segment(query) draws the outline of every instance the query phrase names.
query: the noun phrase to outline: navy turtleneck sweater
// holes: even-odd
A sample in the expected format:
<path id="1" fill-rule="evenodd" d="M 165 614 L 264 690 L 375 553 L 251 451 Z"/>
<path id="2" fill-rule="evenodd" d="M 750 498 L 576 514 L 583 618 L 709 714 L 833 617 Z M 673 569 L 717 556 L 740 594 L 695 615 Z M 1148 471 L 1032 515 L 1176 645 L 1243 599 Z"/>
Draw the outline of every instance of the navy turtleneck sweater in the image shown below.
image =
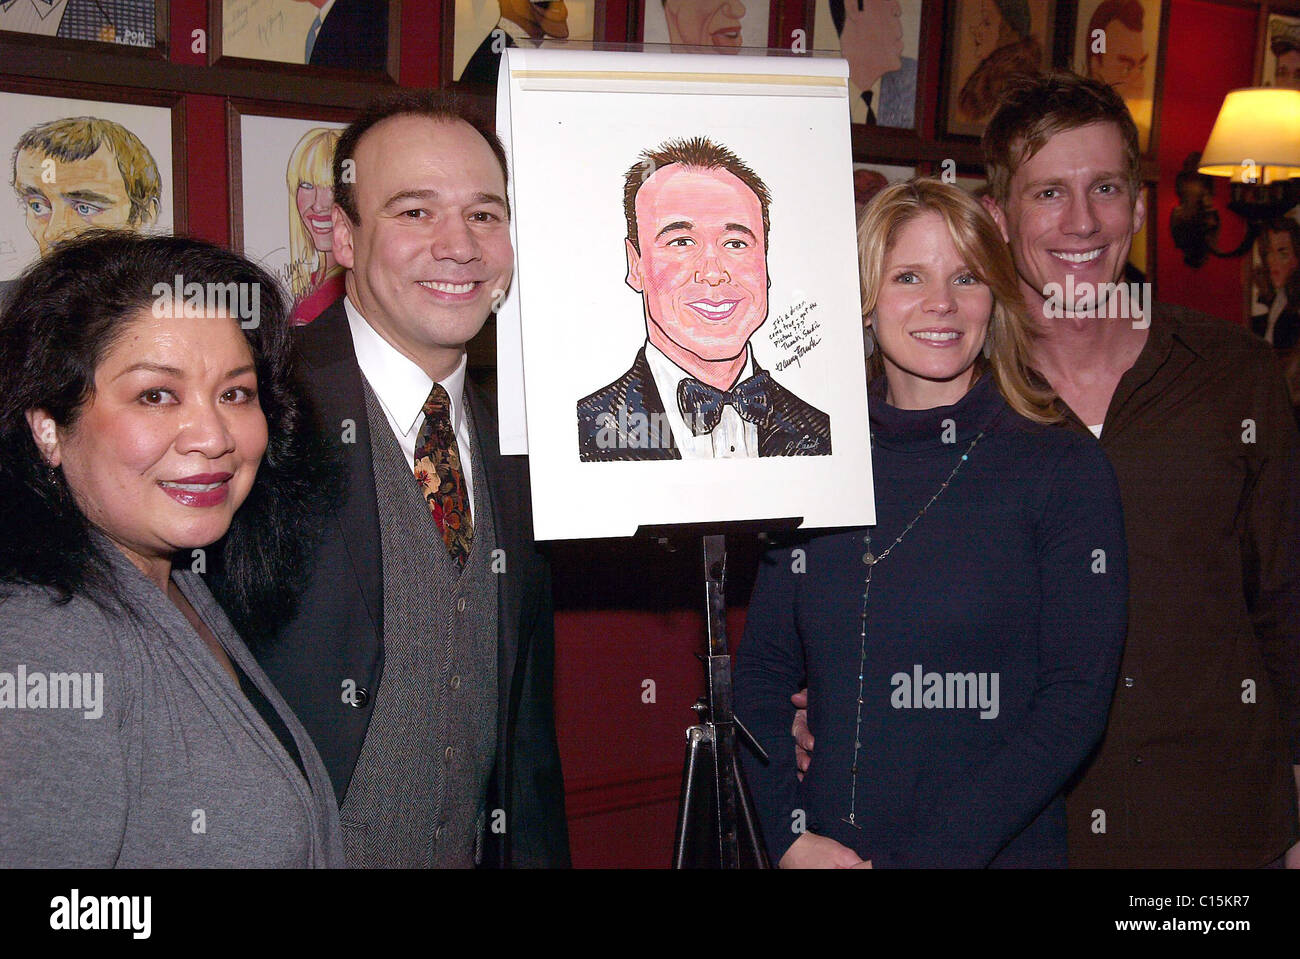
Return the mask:
<path id="1" fill-rule="evenodd" d="M 957 404 L 918 412 L 886 405 L 879 380 L 870 400 L 877 526 L 800 537 L 766 553 L 756 582 L 735 674 L 736 713 L 772 758 L 766 766 L 742 748 L 742 761 L 774 865 L 798 836 L 798 826 L 845 844 L 878 867 L 1065 866 L 1066 826 L 1062 789 L 1103 733 L 1126 628 L 1127 569 L 1119 491 L 1113 472 L 1098 443 L 1062 428 L 1036 425 L 1013 413 L 986 375 Z M 879 556 L 937 491 L 980 431 L 983 435 L 951 485 L 874 571 L 869 594 L 854 812 L 858 828 L 848 825 L 857 724 L 866 538 Z M 801 784 L 794 773 L 791 695 L 807 684 L 810 728 L 816 740 L 812 766 Z"/>

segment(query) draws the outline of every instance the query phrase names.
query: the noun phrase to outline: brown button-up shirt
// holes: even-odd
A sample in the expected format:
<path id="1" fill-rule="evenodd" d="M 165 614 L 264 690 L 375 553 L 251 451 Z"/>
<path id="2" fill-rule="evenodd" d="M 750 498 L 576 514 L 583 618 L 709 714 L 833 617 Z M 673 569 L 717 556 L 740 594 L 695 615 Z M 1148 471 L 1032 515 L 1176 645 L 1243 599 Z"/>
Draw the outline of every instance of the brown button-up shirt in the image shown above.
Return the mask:
<path id="1" fill-rule="evenodd" d="M 1267 345 L 1243 329 L 1192 311 L 1158 305 L 1142 353 L 1117 386 L 1106 416 L 1100 441 L 1119 478 L 1129 552 L 1130 592 L 1127 642 L 1105 738 L 1069 794 L 1069 852 L 1071 866 L 1255 867 L 1275 859 L 1300 835 L 1292 763 L 1300 763 L 1300 538 L 1300 438 L 1283 382 Z M 1072 426 L 1085 432 L 1087 427 L 1071 415 Z"/>

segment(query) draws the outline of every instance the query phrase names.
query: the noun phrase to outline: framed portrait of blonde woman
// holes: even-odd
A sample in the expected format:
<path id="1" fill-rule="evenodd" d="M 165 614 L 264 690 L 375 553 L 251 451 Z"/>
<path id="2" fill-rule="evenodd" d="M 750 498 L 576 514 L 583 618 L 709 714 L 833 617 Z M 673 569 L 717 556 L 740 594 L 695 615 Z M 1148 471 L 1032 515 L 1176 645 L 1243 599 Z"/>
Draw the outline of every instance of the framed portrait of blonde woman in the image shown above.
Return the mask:
<path id="1" fill-rule="evenodd" d="M 331 211 L 333 203 L 333 159 L 335 147 L 351 115 L 345 110 L 300 107 L 235 99 L 228 104 L 231 246 L 262 266 L 279 280 L 293 304 L 291 319 L 296 326 L 309 323 L 343 294 L 343 267 L 334 259 Z"/>

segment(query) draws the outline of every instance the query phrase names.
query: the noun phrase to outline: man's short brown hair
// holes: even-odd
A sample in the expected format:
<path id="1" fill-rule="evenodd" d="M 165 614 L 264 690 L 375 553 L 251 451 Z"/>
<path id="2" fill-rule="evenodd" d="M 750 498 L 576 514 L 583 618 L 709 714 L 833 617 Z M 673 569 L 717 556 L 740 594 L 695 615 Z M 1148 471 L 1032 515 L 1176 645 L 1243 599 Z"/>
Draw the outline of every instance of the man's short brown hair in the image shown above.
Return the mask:
<path id="1" fill-rule="evenodd" d="M 1126 173 L 1132 196 L 1136 199 L 1140 182 L 1140 154 L 1137 128 L 1122 98 L 1107 84 L 1070 73 L 1054 72 L 1013 77 L 1004 88 L 999 103 L 984 132 L 982 143 L 987 175 L 993 198 L 999 203 L 1006 203 L 1014 170 L 1038 153 L 1055 134 L 1097 123 L 1114 123 L 1124 140 Z"/>
<path id="2" fill-rule="evenodd" d="M 478 108 L 456 95 L 426 91 L 403 91 L 390 94 L 371 102 L 343 132 L 335 148 L 333 160 L 333 199 L 353 224 L 360 224 L 360 218 L 355 195 L 355 153 L 361 139 L 372 128 L 386 119 L 398 116 L 417 116 L 448 123 L 465 122 L 484 138 L 498 162 L 505 182 L 508 188 L 507 160 L 503 144 L 490 123 Z"/>
<path id="3" fill-rule="evenodd" d="M 760 202 L 765 250 L 768 245 L 770 192 L 760 177 L 732 151 L 704 137 L 669 140 L 657 148 L 643 151 L 636 162 L 625 174 L 624 204 L 628 238 L 636 250 L 640 252 L 635 210 L 635 198 L 642 184 L 652 175 L 664 166 L 675 164 L 698 169 L 722 169 L 736 176 L 754 193 Z"/>
<path id="4" fill-rule="evenodd" d="M 105 144 L 113 154 L 130 202 L 128 222 L 133 227 L 147 226 L 156 220 L 161 206 L 162 186 L 161 177 L 155 161 L 145 144 L 129 129 L 114 121 L 96 117 L 72 117 L 48 121 L 27 130 L 18 141 L 11 157 L 11 184 L 16 185 L 16 162 L 20 151 L 29 150 L 63 162 L 73 162 L 90 157 Z"/>

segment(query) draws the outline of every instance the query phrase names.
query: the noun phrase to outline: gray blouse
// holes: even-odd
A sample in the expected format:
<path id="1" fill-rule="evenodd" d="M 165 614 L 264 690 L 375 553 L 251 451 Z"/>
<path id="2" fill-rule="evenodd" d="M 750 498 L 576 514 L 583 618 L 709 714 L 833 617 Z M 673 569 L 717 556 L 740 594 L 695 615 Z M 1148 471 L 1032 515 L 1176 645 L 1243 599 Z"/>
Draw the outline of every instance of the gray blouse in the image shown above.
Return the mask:
<path id="1" fill-rule="evenodd" d="M 177 570 L 172 578 L 231 658 L 277 710 L 296 742 L 307 778 L 178 608 L 115 547 L 102 542 L 130 611 L 110 614 L 81 596 L 60 607 L 42 587 L 18 587 L 0 603 L 0 866 L 49 867 L 328 867 L 344 865 L 336 805 L 328 776 L 308 735 L 243 643 L 198 574 Z"/>

